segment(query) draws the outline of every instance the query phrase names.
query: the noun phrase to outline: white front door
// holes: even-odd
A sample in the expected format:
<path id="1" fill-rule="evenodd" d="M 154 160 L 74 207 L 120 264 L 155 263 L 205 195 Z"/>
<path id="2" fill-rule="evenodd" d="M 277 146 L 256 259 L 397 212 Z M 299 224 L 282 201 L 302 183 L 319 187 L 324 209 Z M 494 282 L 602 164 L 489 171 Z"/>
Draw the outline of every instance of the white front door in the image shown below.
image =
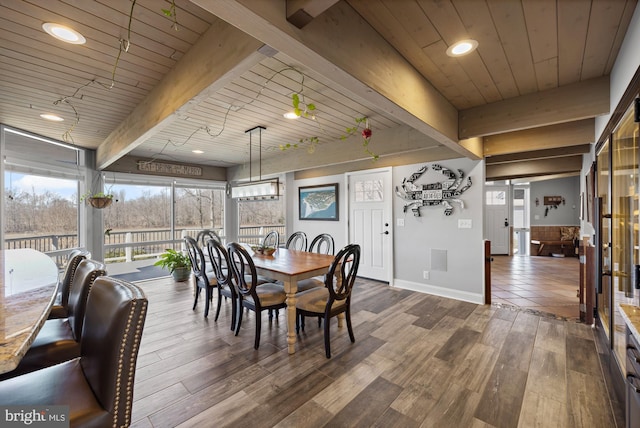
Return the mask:
<path id="1" fill-rule="evenodd" d="M 485 238 L 491 242 L 491 254 L 509 254 L 510 246 L 509 231 L 510 233 L 509 222 L 509 186 L 485 186 Z"/>
<path id="2" fill-rule="evenodd" d="M 392 178 L 391 169 L 373 172 L 353 173 L 348 174 L 349 192 L 349 239 L 351 243 L 358 243 L 361 247 L 361 257 L 358 275 L 367 278 L 390 282 L 392 270 L 392 208 Z"/>

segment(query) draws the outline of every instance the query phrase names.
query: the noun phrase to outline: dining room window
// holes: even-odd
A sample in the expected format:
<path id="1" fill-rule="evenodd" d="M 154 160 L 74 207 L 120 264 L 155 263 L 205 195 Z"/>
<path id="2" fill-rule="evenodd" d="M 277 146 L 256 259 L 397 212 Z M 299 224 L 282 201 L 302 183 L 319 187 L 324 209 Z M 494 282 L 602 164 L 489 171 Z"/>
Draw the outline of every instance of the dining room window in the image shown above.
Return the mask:
<path id="1" fill-rule="evenodd" d="M 54 257 L 59 266 L 63 264 L 67 250 L 80 246 L 81 239 L 78 197 L 84 173 L 84 151 L 59 141 L 49 139 L 8 127 L 1 127 L 2 176 L 3 195 L 2 204 L 2 248 L 30 248 L 44 252 Z"/>
<path id="2" fill-rule="evenodd" d="M 266 234 L 274 230 L 278 232 L 282 240 L 285 235 L 285 197 L 281 195 L 278 199 L 274 200 L 256 201 L 238 201 L 238 208 L 239 224 L 238 239 L 242 242 L 253 244 L 259 244 Z"/>
<path id="3" fill-rule="evenodd" d="M 182 185 L 176 185 L 175 194 L 175 224 L 176 230 L 181 230 L 186 231 L 195 237 L 197 235 L 196 231 L 200 231 L 206 229 L 214 231 L 217 235 L 224 239 L 226 235 L 224 228 L 225 210 L 225 188 L 221 185 L 208 186 L 191 184 L 186 184 Z"/>

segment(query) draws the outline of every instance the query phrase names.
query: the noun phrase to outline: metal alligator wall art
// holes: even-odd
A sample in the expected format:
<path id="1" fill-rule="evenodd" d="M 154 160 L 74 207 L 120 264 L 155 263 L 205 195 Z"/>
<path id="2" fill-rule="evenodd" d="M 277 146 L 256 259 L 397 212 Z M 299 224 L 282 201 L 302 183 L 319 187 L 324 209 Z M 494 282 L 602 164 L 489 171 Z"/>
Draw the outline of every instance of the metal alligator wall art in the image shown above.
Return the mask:
<path id="1" fill-rule="evenodd" d="M 457 174 L 449 169 L 445 168 L 438 164 L 432 164 L 432 170 L 441 172 L 447 179 L 441 182 L 418 185 L 414 184 L 428 169 L 427 164 L 414 173 L 408 178 L 404 179 L 400 187 L 396 186 L 395 192 L 399 197 L 408 202 L 404 205 L 403 212 L 411 209 L 416 217 L 420 216 L 420 207 L 427 206 L 443 205 L 446 208 L 444 212 L 446 216 L 452 215 L 453 209 L 452 202 L 458 203 L 464 210 L 464 202 L 457 197 L 471 187 L 472 183 L 471 178 L 467 177 L 466 184 L 460 187 L 463 182 L 465 175 L 464 171 L 459 169 Z"/>

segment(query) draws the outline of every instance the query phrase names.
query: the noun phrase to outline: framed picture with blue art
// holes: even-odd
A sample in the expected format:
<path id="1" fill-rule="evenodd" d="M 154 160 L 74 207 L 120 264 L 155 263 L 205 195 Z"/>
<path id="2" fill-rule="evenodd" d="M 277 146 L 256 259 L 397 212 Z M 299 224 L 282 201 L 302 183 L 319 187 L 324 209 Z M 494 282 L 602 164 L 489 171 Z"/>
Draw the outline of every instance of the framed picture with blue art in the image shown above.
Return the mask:
<path id="1" fill-rule="evenodd" d="M 313 186 L 299 187 L 299 220 L 312 220 L 335 221 L 339 221 L 339 202 L 338 183 L 326 184 Z"/>

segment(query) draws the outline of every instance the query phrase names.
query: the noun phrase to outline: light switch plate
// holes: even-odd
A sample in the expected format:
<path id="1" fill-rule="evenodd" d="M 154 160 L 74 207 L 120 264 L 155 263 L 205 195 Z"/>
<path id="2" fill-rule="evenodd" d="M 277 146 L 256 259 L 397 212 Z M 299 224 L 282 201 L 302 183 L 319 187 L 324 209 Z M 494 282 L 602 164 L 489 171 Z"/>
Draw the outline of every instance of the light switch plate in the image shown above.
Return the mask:
<path id="1" fill-rule="evenodd" d="M 405 225 L 405 223 L 404 218 L 398 218 L 397 221 L 396 225 L 399 227 L 404 227 Z"/>
<path id="2" fill-rule="evenodd" d="M 468 229 L 472 228 L 472 220 L 470 219 L 459 219 L 458 222 L 458 228 L 463 229 Z"/>

